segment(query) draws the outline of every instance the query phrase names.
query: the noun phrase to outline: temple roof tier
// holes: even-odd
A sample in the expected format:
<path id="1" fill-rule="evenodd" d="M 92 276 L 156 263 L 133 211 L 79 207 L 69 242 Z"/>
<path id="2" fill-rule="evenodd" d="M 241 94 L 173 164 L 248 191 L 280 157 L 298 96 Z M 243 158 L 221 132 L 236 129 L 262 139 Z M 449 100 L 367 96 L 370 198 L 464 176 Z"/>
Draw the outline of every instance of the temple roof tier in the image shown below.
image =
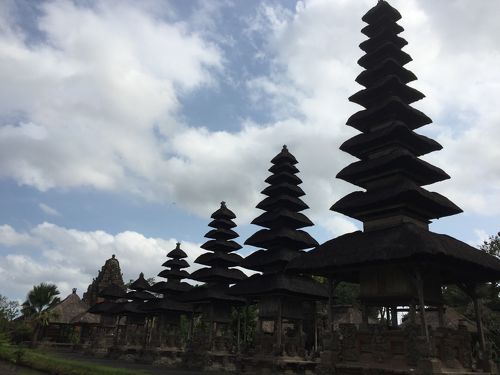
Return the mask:
<path id="1" fill-rule="evenodd" d="M 173 269 L 180 269 L 189 267 L 189 266 L 188 262 L 184 259 L 177 259 L 173 258 L 175 259 L 170 259 L 166 261 L 162 264 L 162 267 L 169 267 Z"/>
<path id="2" fill-rule="evenodd" d="M 195 262 L 199 264 L 216 267 L 230 267 L 239 266 L 243 259 L 240 255 L 232 253 L 217 252 L 219 253 L 205 253 L 201 255 L 197 258 Z"/>
<path id="3" fill-rule="evenodd" d="M 374 52 L 377 49 L 385 42 L 389 42 L 396 46 L 396 47 L 400 49 L 407 45 L 409 43 L 405 39 L 399 36 L 388 31 L 384 31 L 375 37 L 368 39 L 361 43 L 359 46 L 366 54 Z"/>
<path id="4" fill-rule="evenodd" d="M 358 61 L 358 64 L 365 69 L 369 69 L 373 68 L 377 66 L 386 59 L 390 58 L 396 61 L 399 65 L 403 66 L 412 61 L 410 55 L 403 51 L 396 45 L 390 41 L 386 41 L 386 42 L 375 50 L 362 56 Z"/>
<path id="5" fill-rule="evenodd" d="M 281 247 L 298 250 L 306 249 L 314 247 L 318 245 L 317 241 L 308 233 L 304 231 L 285 227 L 280 228 L 266 229 L 261 229 L 248 238 L 245 242 L 245 244 L 257 247 L 261 247 L 269 249 Z"/>
<path id="6" fill-rule="evenodd" d="M 274 273 L 283 270 L 284 266 L 294 259 L 302 254 L 304 252 L 295 250 L 295 249 L 280 248 L 273 250 L 274 249 L 269 250 L 261 249 L 249 255 L 242 261 L 241 266 L 248 269 L 265 273 Z"/>
<path id="7" fill-rule="evenodd" d="M 167 257 L 175 259 L 179 259 L 186 258 L 187 256 L 187 255 L 180 247 L 181 244 L 179 242 L 177 243 L 176 244 L 176 248 L 168 253 L 167 256 Z"/>
<path id="8" fill-rule="evenodd" d="M 416 75 L 407 69 L 401 66 L 395 59 L 391 58 L 387 58 L 376 66 L 370 69 L 365 70 L 359 74 L 355 81 L 360 84 L 366 87 L 370 87 L 377 84 L 377 82 L 385 79 L 385 77 L 393 75 L 397 77 L 403 84 L 406 84 L 413 81 L 417 79 Z"/>
<path id="9" fill-rule="evenodd" d="M 428 191 L 409 181 L 401 181 L 388 189 L 382 189 L 363 192 L 359 191 L 351 193 L 342 198 L 331 207 L 332 210 L 362 221 L 372 220 L 376 218 L 387 216 L 392 216 L 396 214 L 406 214 L 412 217 L 419 218 L 426 222 L 432 219 L 453 215 L 463 211 L 447 198 L 437 193 Z"/>
<path id="10" fill-rule="evenodd" d="M 292 173 L 286 172 L 280 172 L 271 175 L 265 179 L 265 182 L 271 185 L 283 183 L 287 183 L 291 184 L 298 185 L 302 183 L 302 181 L 299 177 Z"/>
<path id="11" fill-rule="evenodd" d="M 223 219 L 219 218 L 219 219 L 214 220 L 209 223 L 208 226 L 214 228 L 221 228 L 230 229 L 236 227 L 236 224 L 230 219 Z"/>
<path id="12" fill-rule="evenodd" d="M 285 183 L 287 182 L 281 182 L 283 183 L 274 184 L 267 187 L 260 192 L 265 195 L 270 196 L 289 195 L 295 197 L 300 197 L 305 195 L 304 191 L 299 187 L 295 184 Z"/>
<path id="13" fill-rule="evenodd" d="M 295 229 L 312 226 L 314 225 L 310 219 L 303 214 L 299 212 L 295 212 L 285 208 L 278 210 L 269 212 L 265 212 L 253 220 L 251 223 L 262 227 L 269 228 L 283 227 L 284 226 L 293 229 Z"/>
<path id="14" fill-rule="evenodd" d="M 425 96 L 417 90 L 406 85 L 395 75 L 388 75 L 373 85 L 366 89 L 360 91 L 353 95 L 349 99 L 350 101 L 361 105 L 367 108 L 374 105 L 380 104 L 381 98 L 383 100 L 389 96 L 397 96 L 408 105 L 424 98 Z"/>
<path id="15" fill-rule="evenodd" d="M 233 230 L 218 226 L 217 228 L 210 231 L 205 234 L 205 238 L 210 238 L 218 240 L 228 240 L 233 239 L 239 237 L 239 235 Z"/>
<path id="16" fill-rule="evenodd" d="M 397 96 L 389 96 L 385 101 L 378 105 L 364 110 L 359 111 L 350 117 L 346 123 L 348 125 L 353 127 L 362 132 L 372 131 L 382 124 L 390 121 L 397 120 L 401 121 L 407 125 L 412 131 L 424 125 L 432 123 L 432 120 L 422 112 L 410 106 Z"/>
<path id="17" fill-rule="evenodd" d="M 243 298 L 228 294 L 230 288 L 226 286 L 227 287 L 206 287 L 203 286 L 194 288 L 188 293 L 182 296 L 182 301 L 194 303 L 204 303 L 223 302 L 228 303 L 232 305 L 242 305 L 246 303 L 246 300 Z"/>
<path id="18" fill-rule="evenodd" d="M 241 244 L 240 246 L 237 242 L 230 240 L 210 240 L 201 245 L 200 247 L 206 250 L 213 251 L 217 250 L 227 252 L 232 252 L 241 249 Z"/>
<path id="19" fill-rule="evenodd" d="M 288 149 L 286 145 L 284 145 L 280 153 L 277 154 L 271 161 L 272 164 L 276 164 L 287 163 L 294 165 L 299 163 L 298 162 L 294 155 L 291 154 Z"/>
<path id="20" fill-rule="evenodd" d="M 308 277 L 293 275 L 278 273 L 271 273 L 273 274 L 254 275 L 232 286 L 229 293 L 239 296 L 244 296 L 248 298 L 253 298 L 260 299 L 266 295 L 275 296 L 283 295 L 284 296 L 294 296 L 299 297 L 305 300 L 319 300 L 327 298 L 326 286 L 315 282 L 312 278 Z"/>
<path id="21" fill-rule="evenodd" d="M 170 299 L 166 298 L 159 298 L 157 299 L 151 300 L 144 303 L 140 308 L 147 313 L 158 314 L 171 311 L 182 312 L 192 312 L 193 308 L 191 304 Z"/>
<path id="22" fill-rule="evenodd" d="M 234 213 L 226 207 L 226 203 L 225 202 L 221 202 L 221 207 L 212 214 L 211 217 L 213 219 L 235 219 L 236 217 Z"/>
<path id="23" fill-rule="evenodd" d="M 167 282 L 163 281 L 154 284 L 149 290 L 154 293 L 169 294 L 176 294 L 183 293 L 187 292 L 192 289 L 193 286 L 185 282 L 181 282 L 178 280 L 168 280 Z"/>
<path id="24" fill-rule="evenodd" d="M 285 163 L 275 164 L 268 169 L 268 171 L 275 174 L 283 172 L 288 173 L 294 174 L 299 172 L 299 170 L 292 164 L 288 162 L 283 162 Z"/>
<path id="25" fill-rule="evenodd" d="M 358 231 L 346 234 L 326 242 L 303 256 L 292 261 L 287 269 L 291 271 L 312 273 L 316 275 L 329 275 L 336 274 L 344 280 L 358 282 L 359 268 L 377 264 L 401 264 L 405 261 L 418 267 L 418 262 L 427 267 L 431 264 L 439 266 L 442 280 L 445 284 L 468 281 L 473 282 L 486 282 L 500 279 L 500 260 L 461 241 L 447 235 L 435 233 L 412 223 L 407 223 L 402 225 L 376 231 L 364 232 Z"/>
<path id="26" fill-rule="evenodd" d="M 179 280 L 190 277 L 190 275 L 187 271 L 183 270 L 170 269 L 166 269 L 157 274 L 159 275 L 158 276 L 169 279 L 175 279 Z"/>
<path id="27" fill-rule="evenodd" d="M 427 162 L 420 159 L 410 152 L 404 149 L 393 149 L 392 151 L 372 159 L 363 160 L 352 163 L 340 171 L 336 177 L 345 181 L 364 188 L 368 188 L 378 182 L 379 186 L 383 184 L 383 180 L 395 176 L 403 178 L 407 178 L 421 186 L 426 185 L 445 180 L 451 177 L 441 169 Z"/>
<path id="28" fill-rule="evenodd" d="M 127 292 L 126 297 L 128 299 L 140 301 L 148 300 L 156 298 L 155 296 L 148 292 L 143 290 L 139 290 L 135 291 Z M 147 288 L 149 289 L 152 287 L 150 286 Z"/>
<path id="29" fill-rule="evenodd" d="M 111 284 L 98 293 L 98 296 L 107 299 L 114 300 L 118 299 L 123 298 L 125 297 L 126 291 L 122 288 L 119 286 L 115 284 Z"/>
<path id="30" fill-rule="evenodd" d="M 272 211 L 276 209 L 286 208 L 287 209 L 298 212 L 309 208 L 301 199 L 285 194 L 281 195 L 268 197 L 261 201 L 256 207 L 263 210 L 268 211 Z"/>
<path id="31" fill-rule="evenodd" d="M 388 33 L 396 35 L 404 31 L 404 28 L 390 20 L 390 17 L 380 17 L 377 21 L 366 26 L 360 31 L 365 35 L 370 38 L 376 37 L 378 35 L 382 33 Z"/>
<path id="32" fill-rule="evenodd" d="M 191 279 L 202 282 L 211 283 L 218 283 L 228 285 L 244 279 L 247 277 L 241 270 L 232 268 L 232 269 L 225 268 L 219 267 L 212 267 L 210 268 L 205 268 L 199 269 L 195 271 L 191 274 Z"/>
<path id="33" fill-rule="evenodd" d="M 402 17 L 399 11 L 393 7 L 386 1 L 379 1 L 377 6 L 373 7 L 362 17 L 362 21 L 363 21 L 369 24 L 377 23 L 383 17 L 391 22 L 396 22 L 402 18 Z"/>
<path id="34" fill-rule="evenodd" d="M 132 284 L 128 287 L 131 289 L 139 291 L 144 290 L 148 290 L 150 287 L 151 286 L 147 280 L 145 280 L 144 276 L 145 275 L 141 272 L 138 279 L 131 283 Z"/>
<path id="35" fill-rule="evenodd" d="M 365 161 L 371 155 L 382 150 L 392 148 L 404 148 L 416 156 L 420 156 L 434 151 L 441 150 L 442 146 L 437 142 L 432 139 L 416 133 L 408 128 L 404 123 L 397 121 L 391 121 L 380 129 L 370 133 L 361 133 L 344 142 L 339 149 Z"/>

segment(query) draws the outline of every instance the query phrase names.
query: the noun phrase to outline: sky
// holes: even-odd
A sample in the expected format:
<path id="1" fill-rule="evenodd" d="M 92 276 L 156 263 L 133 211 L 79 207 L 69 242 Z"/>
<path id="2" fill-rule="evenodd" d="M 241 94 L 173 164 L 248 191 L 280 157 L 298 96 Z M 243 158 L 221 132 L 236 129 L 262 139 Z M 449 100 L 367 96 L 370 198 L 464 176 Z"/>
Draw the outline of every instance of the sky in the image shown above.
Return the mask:
<path id="1" fill-rule="evenodd" d="M 347 118 L 361 108 L 346 99 L 361 88 L 354 80 L 363 69 L 355 63 L 363 54 L 358 45 L 366 38 L 360 33 L 362 16 L 376 0 L 244 0 L 107 0 L 63 1 L 5 0 L 0 2 L 0 221 L 0 294 L 22 301 L 31 287 L 41 282 L 55 282 L 64 297 L 75 286 L 80 296 L 112 253 L 119 259 L 125 281 L 137 278 L 140 271 L 153 278 L 160 271 L 166 255 L 180 240 L 191 264 L 200 253 L 210 215 L 224 200 L 235 214 L 240 244 L 259 228 L 248 223 L 256 217 L 271 160 L 285 143 L 296 157 L 308 210 L 304 212 L 316 225 L 308 230 L 320 243 L 362 227 L 359 222 L 328 210 L 334 202 L 357 188 L 334 176 L 355 159 L 337 148 L 357 131 L 345 125 Z M 427 97 L 414 105 L 435 121 L 417 131 L 440 141 L 444 149 L 423 158 L 446 171 L 452 179 L 427 187 L 452 199 L 465 213 L 431 223 L 432 231 L 446 233 L 475 246 L 500 229 L 500 22 L 500 3 L 496 0 L 390 0 L 404 17 L 399 22 L 405 29 L 402 35 L 409 43 L 404 49 L 414 60 L 406 66 L 420 78 L 411 84 Z M 258 249 L 245 246 L 239 253 L 244 256 Z"/>

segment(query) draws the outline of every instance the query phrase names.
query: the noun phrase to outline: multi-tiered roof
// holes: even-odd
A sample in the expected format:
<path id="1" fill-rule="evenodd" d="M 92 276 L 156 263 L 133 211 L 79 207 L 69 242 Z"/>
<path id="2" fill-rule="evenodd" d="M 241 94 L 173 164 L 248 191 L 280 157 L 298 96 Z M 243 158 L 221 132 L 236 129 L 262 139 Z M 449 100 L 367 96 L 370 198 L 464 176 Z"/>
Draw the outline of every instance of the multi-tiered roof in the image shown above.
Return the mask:
<path id="1" fill-rule="evenodd" d="M 375 227 L 386 226 L 385 222 L 414 222 L 418 224 L 428 224 L 430 220 L 462 212 L 459 208 L 445 197 L 437 193 L 432 193 L 421 187 L 450 178 L 444 171 L 420 159 L 419 156 L 442 148 L 438 143 L 431 139 L 416 133 L 416 129 L 432 122 L 425 114 L 410 105 L 425 96 L 406 84 L 417 79 L 415 75 L 403 66 L 413 59 L 401 49 L 408 43 L 398 35 L 404 30 L 396 23 L 402 16 L 385 1 L 381 1 L 362 18 L 368 25 L 361 31 L 370 38 L 359 45 L 366 54 L 357 61 L 365 69 L 355 81 L 366 87 L 348 99 L 366 108 L 348 118 L 347 124 L 363 133 L 342 144 L 341 149 L 362 160 L 351 164 L 338 173 L 337 177 L 367 190 L 351 193 L 333 205 L 333 210 L 363 221 L 367 230 Z"/>
<path id="2" fill-rule="evenodd" d="M 192 285 L 180 280 L 191 277 L 185 269 L 190 266 L 185 259 L 187 255 L 180 247 L 181 243 L 177 243 L 176 248 L 170 251 L 167 255 L 169 259 L 161 265 L 168 268 L 161 271 L 158 275 L 168 281 L 161 281 L 156 283 L 148 289 L 152 292 L 162 294 L 164 298 L 158 298 L 148 302 L 144 305 L 144 310 L 153 313 L 159 313 L 173 311 L 187 312 L 192 310 L 192 307 L 188 304 L 177 301 L 182 298 L 182 295 L 192 289 Z"/>
<path id="3" fill-rule="evenodd" d="M 187 301 L 195 302 L 226 301 L 243 302 L 237 298 L 226 294 L 229 285 L 246 278 L 246 276 L 241 270 L 229 267 L 239 266 L 242 260 L 241 256 L 233 253 L 242 247 L 234 240 L 239 235 L 233 230 L 236 226 L 233 220 L 236 218 L 235 214 L 227 208 L 225 202 L 221 202 L 221 207 L 211 215 L 212 220 L 208 225 L 213 229 L 206 233 L 205 237 L 209 239 L 201 247 L 209 252 L 200 255 L 194 262 L 200 264 L 208 266 L 195 271 L 191 275 L 191 279 L 206 283 L 206 287 L 194 288 L 186 297 Z"/>
<path id="4" fill-rule="evenodd" d="M 180 281 L 183 279 L 189 278 L 190 274 L 184 269 L 189 267 L 188 262 L 184 259 L 188 256 L 180 247 L 181 243 L 177 243 L 176 248 L 170 251 L 167 255 L 169 259 L 162 264 L 163 267 L 169 267 L 161 272 L 157 275 L 168 280 L 166 281 L 160 281 L 153 285 L 149 290 L 153 292 L 162 294 L 173 297 L 186 292 L 193 288 L 190 284 Z"/>
<path id="5" fill-rule="evenodd" d="M 430 232 L 427 227 L 431 220 L 460 213 L 461 209 L 439 193 L 429 192 L 423 186 L 450 178 L 444 171 L 418 158 L 423 155 L 442 148 L 437 142 L 414 131 L 419 128 L 432 122 L 425 114 L 410 105 L 425 96 L 406 84 L 417 79 L 415 75 L 403 66 L 413 59 L 401 49 L 408 43 L 398 35 L 404 30 L 396 23 L 401 17 L 400 13 L 385 1 L 381 0 L 362 18 L 368 25 L 361 31 L 369 38 L 360 45 L 365 54 L 358 62 L 365 69 L 355 80 L 365 88 L 350 97 L 350 101 L 357 103 L 365 108 L 349 118 L 346 124 L 362 132 L 343 144 L 340 149 L 360 159 L 340 171 L 337 177 L 365 189 L 349 194 L 334 204 L 331 209 L 364 222 L 364 232 L 354 232 L 327 242 L 294 263 L 289 268 L 323 274 L 342 273 L 365 264 L 378 262 L 446 260 L 446 271 L 441 269 L 443 281 L 461 280 L 465 277 L 481 279 L 496 278 L 500 269 L 498 261 L 451 237 Z M 480 272 L 471 275 L 472 267 Z"/>
<path id="6" fill-rule="evenodd" d="M 242 263 L 242 267 L 262 272 L 262 275 L 254 275 L 248 279 L 238 283 L 231 288 L 234 294 L 258 299 L 263 296 L 276 294 L 308 296 L 313 298 L 324 295 L 322 290 L 309 278 L 298 277 L 285 274 L 285 268 L 290 261 L 300 255 L 304 249 L 315 247 L 319 244 L 306 232 L 300 229 L 314 224 L 301 212 L 309 207 L 299 198 L 306 194 L 298 185 L 303 182 L 296 175 L 299 171 L 295 165 L 299 162 L 295 158 L 284 145 L 282 151 L 271 160 L 272 165 L 269 171 L 273 174 L 265 180 L 269 185 L 261 193 L 268 196 L 256 206 L 265 212 L 251 222 L 264 228 L 258 231 L 246 240 L 245 244 L 257 247 L 263 248 L 246 257 Z"/>

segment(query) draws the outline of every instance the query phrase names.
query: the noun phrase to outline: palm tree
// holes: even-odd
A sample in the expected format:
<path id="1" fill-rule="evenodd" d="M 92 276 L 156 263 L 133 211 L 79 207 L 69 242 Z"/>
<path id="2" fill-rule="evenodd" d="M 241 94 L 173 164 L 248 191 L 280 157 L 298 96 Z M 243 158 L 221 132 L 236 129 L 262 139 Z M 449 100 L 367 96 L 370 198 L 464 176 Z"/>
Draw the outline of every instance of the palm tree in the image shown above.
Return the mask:
<path id="1" fill-rule="evenodd" d="M 41 284 L 34 286 L 32 290 L 27 294 L 27 300 L 23 303 L 23 307 L 28 314 L 31 313 L 39 314 L 51 307 L 60 302 L 58 295 L 61 293 L 58 290 L 56 285 L 42 282 Z"/>
<path id="2" fill-rule="evenodd" d="M 36 344 L 42 332 L 43 328 L 47 326 L 53 314 L 49 309 L 60 302 L 59 293 L 56 285 L 41 282 L 41 284 L 34 286 L 27 296 L 27 300 L 23 303 L 22 308 L 23 315 L 30 318 L 34 325 L 33 342 L 34 346 Z"/>

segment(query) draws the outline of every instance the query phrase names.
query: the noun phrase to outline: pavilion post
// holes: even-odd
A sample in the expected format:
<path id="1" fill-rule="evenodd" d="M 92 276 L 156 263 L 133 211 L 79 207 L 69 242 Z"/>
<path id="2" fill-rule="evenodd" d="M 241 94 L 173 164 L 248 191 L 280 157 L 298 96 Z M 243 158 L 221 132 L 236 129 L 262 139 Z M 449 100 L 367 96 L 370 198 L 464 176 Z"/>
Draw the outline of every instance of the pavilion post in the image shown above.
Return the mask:
<path id="1" fill-rule="evenodd" d="M 420 317 L 422 328 L 422 333 L 425 334 L 426 340 L 430 347 L 430 340 L 429 333 L 427 325 L 425 309 L 424 295 L 423 288 L 423 282 L 420 271 L 416 269 L 415 273 L 416 281 L 416 286 L 418 295 L 419 303 Z"/>
<path id="2" fill-rule="evenodd" d="M 392 327 L 396 327 L 398 326 L 397 311 L 397 306 L 393 306 L 392 308 L 391 306 L 391 325 Z"/>
<path id="3" fill-rule="evenodd" d="M 278 312 L 276 321 L 277 347 L 278 350 L 281 355 L 282 335 L 282 302 L 281 298 L 278 298 Z"/>
<path id="4" fill-rule="evenodd" d="M 241 333 L 240 335 L 241 325 L 240 313 L 240 309 L 238 306 L 237 308 L 237 353 L 240 353 L 240 341 Z"/>
<path id="5" fill-rule="evenodd" d="M 440 328 L 445 326 L 444 316 L 445 310 L 444 305 L 439 305 L 438 308 L 438 320 Z"/>

